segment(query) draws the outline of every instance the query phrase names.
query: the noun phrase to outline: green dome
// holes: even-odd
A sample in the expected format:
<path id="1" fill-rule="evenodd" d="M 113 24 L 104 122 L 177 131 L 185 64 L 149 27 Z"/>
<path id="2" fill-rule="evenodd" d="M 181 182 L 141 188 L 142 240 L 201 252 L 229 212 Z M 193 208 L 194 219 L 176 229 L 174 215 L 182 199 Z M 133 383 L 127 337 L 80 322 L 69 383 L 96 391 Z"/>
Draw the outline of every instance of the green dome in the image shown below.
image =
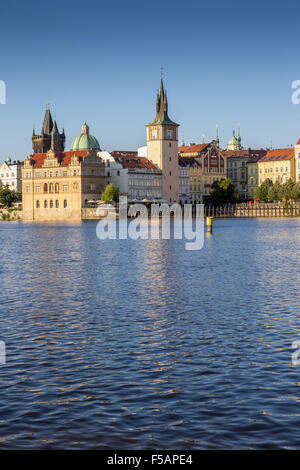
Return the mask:
<path id="1" fill-rule="evenodd" d="M 228 142 L 228 146 L 231 145 L 238 145 L 238 141 L 236 137 L 233 135 L 233 136 Z"/>
<path id="2" fill-rule="evenodd" d="M 89 128 L 87 124 L 86 123 L 82 126 L 81 133 L 81 134 L 74 139 L 72 145 L 71 150 L 84 150 L 93 149 L 100 150 L 100 146 L 98 141 L 93 135 L 89 133 Z"/>

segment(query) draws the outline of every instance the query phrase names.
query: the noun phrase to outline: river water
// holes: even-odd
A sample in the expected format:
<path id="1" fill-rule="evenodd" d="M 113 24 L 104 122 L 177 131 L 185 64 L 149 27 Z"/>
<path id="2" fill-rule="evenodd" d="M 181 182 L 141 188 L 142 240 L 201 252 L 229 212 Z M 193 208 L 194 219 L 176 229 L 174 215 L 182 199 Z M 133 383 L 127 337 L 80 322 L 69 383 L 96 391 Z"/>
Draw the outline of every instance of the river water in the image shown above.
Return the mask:
<path id="1" fill-rule="evenodd" d="M 292 343 L 300 339 L 299 263 L 300 219 L 215 219 L 213 236 L 206 236 L 204 248 L 198 251 L 185 251 L 185 240 L 97 240 L 95 222 L 72 224 L 36 224 L 17 222 L 0 222 L 1 271 L 0 310 L 0 340 L 6 343 L 6 364 L 0 364 L 0 449 L 235 449 L 300 448 L 300 366 L 292 364 Z"/>

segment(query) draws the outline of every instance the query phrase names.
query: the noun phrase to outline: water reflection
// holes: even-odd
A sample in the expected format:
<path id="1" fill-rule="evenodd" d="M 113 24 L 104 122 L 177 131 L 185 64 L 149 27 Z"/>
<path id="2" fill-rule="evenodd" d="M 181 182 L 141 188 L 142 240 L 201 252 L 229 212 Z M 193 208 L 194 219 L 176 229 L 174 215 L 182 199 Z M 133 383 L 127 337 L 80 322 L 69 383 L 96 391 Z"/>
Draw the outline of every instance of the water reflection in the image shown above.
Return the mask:
<path id="1" fill-rule="evenodd" d="M 239 220 L 215 220 L 213 236 L 206 238 L 203 250 L 191 252 L 184 250 L 184 240 L 112 240 L 98 241 L 95 222 L 68 225 L 7 223 L 0 224 L 2 254 L 1 273 L 1 308 L 0 339 L 7 342 L 7 364 L 0 367 L 1 448 L 225 448 L 297 448 L 299 444 L 299 368 L 291 366 L 291 342 L 299 338 L 298 260 L 300 224 L 297 219 Z"/>

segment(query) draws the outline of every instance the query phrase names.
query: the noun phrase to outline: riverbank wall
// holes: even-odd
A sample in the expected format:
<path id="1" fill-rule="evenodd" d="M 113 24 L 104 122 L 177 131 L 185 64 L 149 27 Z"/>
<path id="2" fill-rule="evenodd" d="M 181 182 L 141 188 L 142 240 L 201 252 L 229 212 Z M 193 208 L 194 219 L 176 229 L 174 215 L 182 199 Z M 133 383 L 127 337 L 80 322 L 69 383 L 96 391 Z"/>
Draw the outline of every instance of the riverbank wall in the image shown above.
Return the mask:
<path id="1" fill-rule="evenodd" d="M 288 202 L 286 203 L 261 203 L 248 205 L 248 203 L 222 205 L 218 206 L 210 205 L 205 206 L 204 211 L 205 217 L 223 218 L 230 217 L 238 217 L 242 218 L 255 217 L 300 217 L 300 202 Z"/>

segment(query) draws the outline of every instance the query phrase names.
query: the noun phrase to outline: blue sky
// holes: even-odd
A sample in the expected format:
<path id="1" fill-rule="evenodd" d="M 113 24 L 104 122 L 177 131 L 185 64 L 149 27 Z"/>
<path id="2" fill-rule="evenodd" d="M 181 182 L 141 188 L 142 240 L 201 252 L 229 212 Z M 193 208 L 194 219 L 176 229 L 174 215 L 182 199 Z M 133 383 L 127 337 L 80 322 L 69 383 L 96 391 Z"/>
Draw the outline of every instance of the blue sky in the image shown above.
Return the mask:
<path id="1" fill-rule="evenodd" d="M 220 128 L 221 145 L 225 146 L 237 124 L 241 125 L 242 143 L 247 147 L 266 147 L 272 138 L 273 147 L 292 145 L 300 136 L 300 106 L 291 103 L 291 83 L 300 78 L 299 26 L 300 8 L 299 2 L 289 0 L 278 3 L 254 0 L 246 4 L 240 1 L 213 2 L 165 0 L 148 2 L 138 1 L 52 1 L 47 3 L 33 0 L 29 2 L 12 1 L 1 5 L 0 20 L 0 79 L 7 83 L 7 103 L 0 106 L 0 162 L 10 154 L 13 158 L 23 159 L 32 152 L 31 137 L 33 125 L 40 132 L 46 103 L 50 102 L 52 115 L 56 118 L 60 129 L 64 123 L 68 150 L 85 120 L 89 124 L 91 133 L 97 137 L 102 148 L 132 150 L 145 144 L 146 133 L 145 126 L 155 116 L 155 96 L 160 77 L 160 66 L 164 67 L 165 84 L 168 92 L 170 118 L 180 124 L 180 136 L 183 131 L 185 142 L 201 142 L 203 133 L 208 141 L 214 138 L 216 123 Z"/>

